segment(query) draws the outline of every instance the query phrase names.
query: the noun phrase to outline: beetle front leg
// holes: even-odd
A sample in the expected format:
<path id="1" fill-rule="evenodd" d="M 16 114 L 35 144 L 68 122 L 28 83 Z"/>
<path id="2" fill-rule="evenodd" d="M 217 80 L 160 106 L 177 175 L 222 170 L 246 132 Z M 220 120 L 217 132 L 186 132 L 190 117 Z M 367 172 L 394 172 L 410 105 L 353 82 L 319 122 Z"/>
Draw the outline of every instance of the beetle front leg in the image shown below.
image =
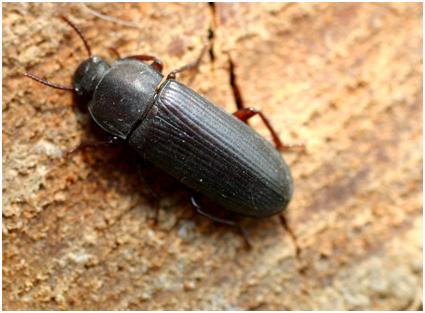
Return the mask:
<path id="1" fill-rule="evenodd" d="M 134 56 L 129 56 L 124 59 L 135 59 L 141 61 L 153 61 L 151 65 L 152 67 L 161 73 L 162 73 L 163 67 L 163 63 L 159 59 L 154 56 L 150 55 L 132 55 Z"/>
<path id="2" fill-rule="evenodd" d="M 252 117 L 256 115 L 260 115 L 259 116 L 267 128 L 270 132 L 275 146 L 279 151 L 286 152 L 292 151 L 303 152 L 305 151 L 305 146 L 302 144 L 283 144 L 278 135 L 276 131 L 275 131 L 267 117 L 259 110 L 252 108 L 242 108 L 232 114 L 238 118 L 242 121 L 246 123 Z"/>
<path id="3" fill-rule="evenodd" d="M 98 141 L 83 141 L 77 146 L 65 152 L 65 157 L 67 158 L 79 151 L 84 150 L 90 148 L 102 147 L 106 147 L 113 146 L 120 142 L 120 138 L 114 136 L 107 139 L 108 140 Z"/>

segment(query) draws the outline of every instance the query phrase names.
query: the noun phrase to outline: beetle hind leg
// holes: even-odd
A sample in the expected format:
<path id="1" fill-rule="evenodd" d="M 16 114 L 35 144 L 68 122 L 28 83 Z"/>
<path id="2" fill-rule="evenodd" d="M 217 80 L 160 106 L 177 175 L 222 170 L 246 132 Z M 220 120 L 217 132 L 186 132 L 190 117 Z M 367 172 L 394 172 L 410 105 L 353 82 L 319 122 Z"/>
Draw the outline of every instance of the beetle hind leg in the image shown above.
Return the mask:
<path id="1" fill-rule="evenodd" d="M 272 137 L 273 142 L 277 150 L 284 152 L 304 152 L 306 147 L 302 144 L 284 144 L 280 139 L 277 133 L 271 124 L 268 118 L 259 110 L 252 108 L 241 108 L 236 111 L 233 115 L 242 121 L 246 123 L 252 116 L 258 115 L 261 119 L 269 131 Z"/>
<path id="2" fill-rule="evenodd" d="M 229 65 L 230 83 L 235 101 L 238 110 L 233 114 L 233 115 L 248 125 L 247 121 L 253 116 L 258 115 L 261 119 L 271 134 L 272 138 L 274 144 L 276 149 L 283 152 L 291 152 L 289 151 L 304 152 L 306 147 L 302 144 L 284 144 L 280 139 L 277 133 L 264 113 L 257 109 L 245 106 L 240 89 L 237 83 L 236 75 L 235 70 L 235 65 L 231 58 L 229 53 Z"/>
<path id="3" fill-rule="evenodd" d="M 248 234 L 245 228 L 243 228 L 240 224 L 233 220 L 226 219 L 215 216 L 203 210 L 196 196 L 192 195 L 190 198 L 192 206 L 194 207 L 197 213 L 217 223 L 223 224 L 237 228 L 244 239 L 245 245 L 247 249 L 251 249 L 252 247 Z"/>

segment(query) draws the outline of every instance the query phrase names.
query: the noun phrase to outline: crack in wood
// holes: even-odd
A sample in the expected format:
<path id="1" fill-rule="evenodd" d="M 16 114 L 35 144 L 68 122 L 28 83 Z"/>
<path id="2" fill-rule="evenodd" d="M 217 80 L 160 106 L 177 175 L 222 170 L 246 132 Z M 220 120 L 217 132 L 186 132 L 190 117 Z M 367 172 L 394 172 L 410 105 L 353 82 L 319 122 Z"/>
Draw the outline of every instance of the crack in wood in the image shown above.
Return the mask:
<path id="1" fill-rule="evenodd" d="M 214 45 L 215 34 L 216 22 L 216 7 L 215 3 L 211 2 L 207 2 L 210 10 L 211 17 L 211 21 L 210 25 L 208 29 L 208 36 L 207 36 L 209 43 L 209 47 L 208 51 L 212 64 L 215 60 Z"/>

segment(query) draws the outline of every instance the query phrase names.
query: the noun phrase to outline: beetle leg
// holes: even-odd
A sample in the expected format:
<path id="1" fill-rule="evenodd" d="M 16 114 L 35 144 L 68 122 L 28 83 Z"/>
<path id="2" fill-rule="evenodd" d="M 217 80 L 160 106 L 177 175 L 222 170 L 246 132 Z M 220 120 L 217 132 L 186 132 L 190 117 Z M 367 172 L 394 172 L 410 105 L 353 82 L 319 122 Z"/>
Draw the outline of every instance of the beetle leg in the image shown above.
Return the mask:
<path id="1" fill-rule="evenodd" d="M 246 123 L 252 117 L 256 115 L 260 115 L 259 116 L 271 134 L 275 147 L 279 150 L 283 152 L 294 151 L 304 152 L 306 147 L 302 144 L 283 144 L 278 135 L 276 131 L 275 131 L 267 117 L 259 110 L 252 108 L 242 108 L 232 114 L 237 118 Z"/>
<path id="2" fill-rule="evenodd" d="M 126 59 L 135 59 L 141 61 L 153 61 L 151 65 L 154 68 L 161 73 L 162 73 L 163 68 L 163 64 L 159 59 L 154 56 L 148 55 L 134 55 L 132 56 L 126 57 Z"/>
<path id="3" fill-rule="evenodd" d="M 199 214 L 204 216 L 210 219 L 215 222 L 228 225 L 230 226 L 239 227 L 239 223 L 238 225 L 235 221 L 223 219 L 215 216 L 211 214 L 204 211 L 195 196 L 192 195 L 190 199 L 193 206 Z"/>
<path id="4" fill-rule="evenodd" d="M 108 48 L 108 50 L 109 50 L 114 54 L 117 59 L 121 59 L 121 56 L 119 52 L 116 48 L 111 46 L 111 47 Z"/>
<path id="5" fill-rule="evenodd" d="M 234 221 L 221 218 L 204 211 L 196 198 L 197 197 L 193 195 L 190 197 L 191 203 L 196 210 L 197 213 L 205 217 L 206 217 L 215 222 L 238 228 L 244 239 L 244 241 L 248 249 L 252 248 L 248 235 L 246 231 L 241 225 Z"/>
<path id="6" fill-rule="evenodd" d="M 174 70 L 168 74 L 166 79 L 176 79 L 176 74 L 189 70 L 198 69 L 198 68 L 205 53 L 208 47 L 208 44 L 205 44 L 200 54 L 197 59 L 193 62 Z"/>
<path id="7" fill-rule="evenodd" d="M 79 151 L 84 150 L 88 148 L 108 146 L 114 145 L 120 141 L 119 138 L 114 136 L 115 137 L 111 137 L 107 140 L 101 141 L 84 141 L 82 142 L 77 146 L 65 152 L 65 157 L 67 158 Z"/>
<path id="8" fill-rule="evenodd" d="M 264 114 L 260 111 L 253 108 L 246 108 L 241 94 L 240 89 L 236 81 L 235 66 L 229 53 L 229 60 L 230 83 L 236 104 L 238 110 L 232 114 L 247 124 L 248 119 L 258 114 L 269 131 L 271 133 L 274 145 L 278 150 L 283 152 L 294 151 L 305 152 L 305 147 L 301 144 L 283 144 L 270 122 Z"/>

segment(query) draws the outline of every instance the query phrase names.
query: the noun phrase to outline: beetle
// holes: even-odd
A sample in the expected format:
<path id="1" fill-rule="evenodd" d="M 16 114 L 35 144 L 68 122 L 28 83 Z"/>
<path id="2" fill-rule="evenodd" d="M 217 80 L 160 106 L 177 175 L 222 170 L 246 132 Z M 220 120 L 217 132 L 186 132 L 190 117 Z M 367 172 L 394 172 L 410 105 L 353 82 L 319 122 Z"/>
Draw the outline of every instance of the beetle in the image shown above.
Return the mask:
<path id="1" fill-rule="evenodd" d="M 286 151 L 291 147 L 283 144 L 265 116 L 261 112 L 251 108 L 244 108 L 239 100 L 238 111 L 230 115 L 196 92 L 176 80 L 176 74 L 196 67 L 202 55 L 193 63 L 173 71 L 164 78 L 162 62 L 154 56 L 140 55 L 120 58 L 110 65 L 100 57 L 92 55 L 90 47 L 80 30 L 70 21 L 62 16 L 65 21 L 75 30 L 84 43 L 89 57 L 80 64 L 73 75 L 73 86 L 65 86 L 53 83 L 29 73 L 24 74 L 41 83 L 54 88 L 73 91 L 79 100 L 87 104 L 89 113 L 96 124 L 111 136 L 111 141 L 122 140 L 132 147 L 142 157 L 173 176 L 192 189 L 228 210 L 239 215 L 257 218 L 272 216 L 281 212 L 286 208 L 293 195 L 293 182 L 290 169 L 278 150 Z M 274 146 L 261 136 L 246 123 L 249 118 L 258 114 L 271 133 L 274 142 Z M 217 221 L 233 225 L 232 221 L 223 220 L 205 212 L 193 197 L 192 202 L 198 212 Z M 237 89 L 235 95 L 240 99 L 240 94 Z"/>

